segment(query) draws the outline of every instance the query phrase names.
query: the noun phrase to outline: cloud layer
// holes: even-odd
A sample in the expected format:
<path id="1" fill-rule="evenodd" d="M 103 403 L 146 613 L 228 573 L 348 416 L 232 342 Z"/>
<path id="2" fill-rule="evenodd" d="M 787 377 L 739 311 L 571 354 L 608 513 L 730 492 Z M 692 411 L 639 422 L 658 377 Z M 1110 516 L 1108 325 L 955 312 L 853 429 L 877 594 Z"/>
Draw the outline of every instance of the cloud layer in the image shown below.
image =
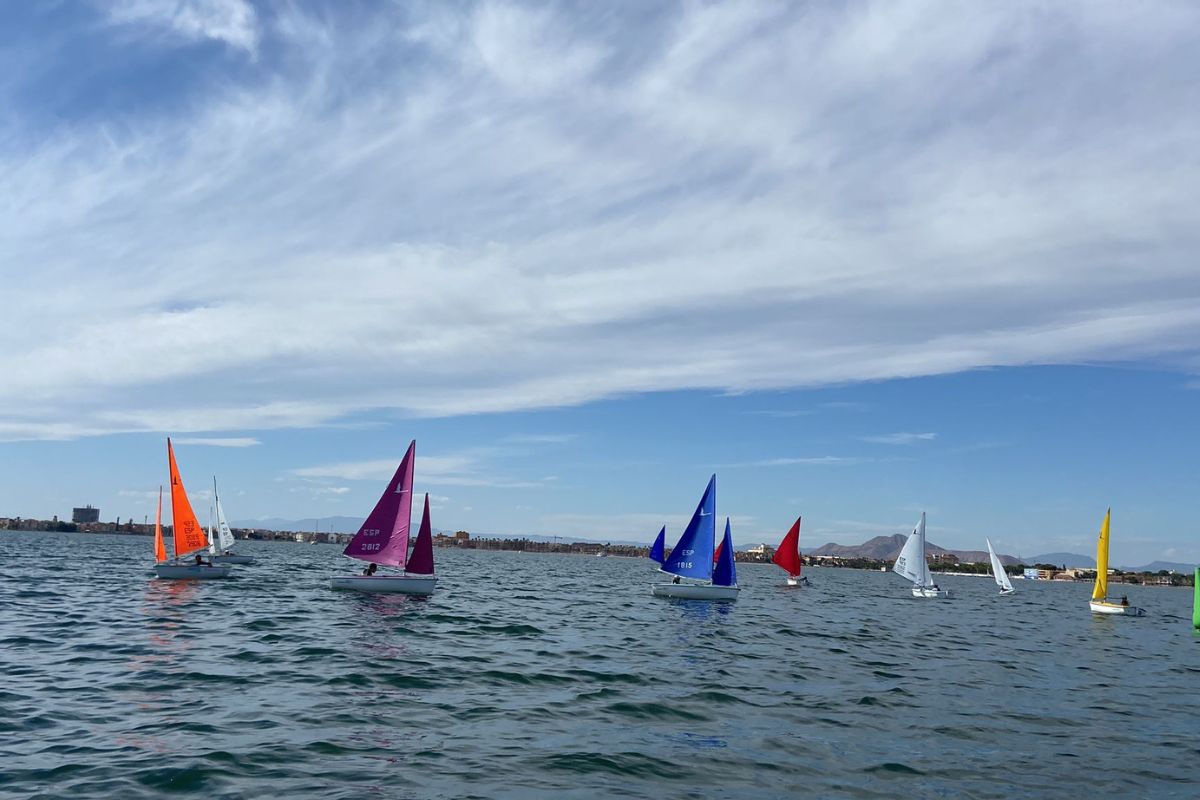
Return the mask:
<path id="1" fill-rule="evenodd" d="M 0 334 L 0 439 L 75 437 L 121 431 L 229 431 L 312 426 L 380 407 L 417 415 L 453 415 L 577 404 L 612 395 L 678 389 L 755 390 L 936 374 L 997 365 L 1152 360 L 1194 368 L 1200 321 L 1194 187 L 1200 184 L 1200 84 L 1194 81 L 1200 10 L 1188 5 L 1015 3 L 963 6 L 919 2 L 693 5 L 655 11 L 484 4 L 465 7 L 308 4 L 253 8 L 236 0 L 161 4 L 117 3 L 89 36 L 121 39 L 113 53 L 192 67 L 209 79 L 177 84 L 176 69 L 141 77 L 144 103 L 52 118 L 37 112 L 37 77 L 72 68 L 71 53 L 46 48 L 44 70 L 0 83 L 0 226 L 0 259 L 8 322 Z"/>

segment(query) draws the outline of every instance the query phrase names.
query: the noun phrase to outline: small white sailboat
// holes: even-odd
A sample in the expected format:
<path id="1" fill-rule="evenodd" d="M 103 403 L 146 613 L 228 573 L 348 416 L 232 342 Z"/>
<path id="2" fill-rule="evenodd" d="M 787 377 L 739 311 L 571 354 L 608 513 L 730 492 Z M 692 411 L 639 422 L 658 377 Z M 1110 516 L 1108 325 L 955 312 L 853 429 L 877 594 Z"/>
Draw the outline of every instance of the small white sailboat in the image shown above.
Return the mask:
<path id="1" fill-rule="evenodd" d="M 736 600 L 739 592 L 729 522 L 728 518 L 720 553 L 715 552 L 715 477 L 714 473 L 692 518 L 677 544 L 660 564 L 660 570 L 677 576 L 673 583 L 652 584 L 652 594 L 656 597 L 711 600 Z M 658 561 L 662 556 L 662 542 L 663 532 L 652 549 L 651 558 Z M 681 583 L 680 578 L 695 579 L 704 583 Z"/>
<path id="2" fill-rule="evenodd" d="M 1000 596 L 1007 596 L 1016 593 L 1009 578 L 999 557 L 994 550 L 989 538 L 986 539 L 994 579 L 997 585 L 1001 587 Z"/>
<path id="3" fill-rule="evenodd" d="M 161 489 L 158 516 L 156 522 L 156 559 L 155 572 L 158 578 L 165 579 L 201 580 L 228 577 L 233 567 L 226 565 L 214 565 L 210 562 L 204 563 L 198 553 L 208 547 L 208 539 L 198 521 L 189 501 L 179 473 L 170 440 L 168 438 L 168 453 L 171 488 L 173 538 L 174 542 L 174 562 L 167 562 L 161 534 Z M 183 559 L 195 553 L 196 563 L 184 563 Z"/>
<path id="4" fill-rule="evenodd" d="M 209 540 L 210 560 L 215 564 L 230 564 L 249 565 L 254 563 L 255 559 L 251 556 L 236 554 L 231 549 L 234 545 L 236 540 L 226 519 L 221 504 L 217 490 L 217 485 L 215 475 L 212 483 L 214 483 L 215 527 L 209 529 Z"/>
<path id="5" fill-rule="evenodd" d="M 371 563 L 361 575 L 335 576 L 331 579 L 331 589 L 370 592 L 430 595 L 435 590 L 437 578 L 434 574 L 432 536 L 428 493 L 425 498 L 422 521 L 411 555 L 409 551 L 413 479 L 415 460 L 415 439 L 375 507 L 344 551 L 344 555 Z M 399 568 L 405 572 L 375 574 L 377 565 Z"/>
<path id="6" fill-rule="evenodd" d="M 1107 597 L 1107 579 L 1111 509 L 1108 509 L 1100 530 L 1097 547 L 1097 570 L 1092 597 L 1089 603 L 1090 610 L 1094 613 L 1105 614 L 1115 614 L 1131 616 L 1141 616 L 1145 614 L 1144 609 L 1129 605 L 1128 600 L 1123 597 L 1120 603 L 1110 602 Z"/>
<path id="7" fill-rule="evenodd" d="M 950 596 L 949 590 L 942 590 L 932 579 L 925 553 L 925 533 L 926 515 L 922 511 L 921 520 L 906 542 L 892 568 L 894 572 L 912 581 L 912 596 L 920 598 L 941 598 Z"/>

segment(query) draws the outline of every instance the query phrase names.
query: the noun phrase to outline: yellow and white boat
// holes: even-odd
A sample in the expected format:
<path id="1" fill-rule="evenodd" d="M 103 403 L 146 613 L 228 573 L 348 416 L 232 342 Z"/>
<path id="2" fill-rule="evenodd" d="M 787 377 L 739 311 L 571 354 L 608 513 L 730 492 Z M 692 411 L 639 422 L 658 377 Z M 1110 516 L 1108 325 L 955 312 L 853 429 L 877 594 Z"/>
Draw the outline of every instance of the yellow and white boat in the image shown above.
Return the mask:
<path id="1" fill-rule="evenodd" d="M 1128 601 L 1124 598 L 1119 602 L 1109 601 L 1107 597 L 1107 578 L 1111 509 L 1107 510 L 1099 535 L 1096 562 L 1097 569 L 1092 598 L 1089 602 L 1090 609 L 1093 613 L 1106 614 L 1119 614 L 1131 616 L 1141 616 L 1146 613 L 1143 609 L 1129 605 Z"/>

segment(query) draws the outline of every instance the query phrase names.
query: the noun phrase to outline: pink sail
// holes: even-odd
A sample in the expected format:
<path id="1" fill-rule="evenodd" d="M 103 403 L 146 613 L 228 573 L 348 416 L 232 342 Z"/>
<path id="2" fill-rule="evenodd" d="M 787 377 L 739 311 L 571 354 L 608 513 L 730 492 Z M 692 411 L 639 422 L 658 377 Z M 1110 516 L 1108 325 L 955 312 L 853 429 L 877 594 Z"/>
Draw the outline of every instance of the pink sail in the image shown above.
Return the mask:
<path id="1" fill-rule="evenodd" d="M 407 556 L 412 502 L 412 490 L 416 444 L 413 440 L 393 477 L 371 513 L 344 551 L 344 555 L 385 566 L 403 567 Z"/>
<path id="2" fill-rule="evenodd" d="M 405 567 L 405 572 L 423 575 L 430 575 L 434 573 L 432 535 L 430 518 L 429 495 L 425 493 L 423 514 L 418 534 L 410 557 Z"/>

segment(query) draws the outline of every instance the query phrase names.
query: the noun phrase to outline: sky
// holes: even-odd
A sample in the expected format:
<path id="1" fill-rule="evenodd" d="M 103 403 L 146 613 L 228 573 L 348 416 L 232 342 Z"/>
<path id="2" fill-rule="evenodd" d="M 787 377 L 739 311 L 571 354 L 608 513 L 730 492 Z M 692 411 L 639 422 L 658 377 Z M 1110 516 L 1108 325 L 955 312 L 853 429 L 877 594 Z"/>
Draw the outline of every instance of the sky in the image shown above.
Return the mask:
<path id="1" fill-rule="evenodd" d="M 0 4 L 0 516 L 50 517 L 91 502 L 105 517 L 145 517 L 165 473 L 164 437 L 174 437 L 185 481 L 199 497 L 216 473 L 230 518 L 366 516 L 410 439 L 417 439 L 416 490 L 432 494 L 435 528 L 650 541 L 663 523 L 678 535 L 712 472 L 718 473 L 718 513 L 733 517 L 735 541 L 773 541 L 802 513 L 806 546 L 908 532 L 924 509 L 932 542 L 977 550 L 988 535 L 1004 553 L 1091 552 L 1104 508 L 1114 506 L 1114 562 L 1200 561 L 1194 500 L 1200 392 L 1200 232 L 1194 198 L 1200 182 L 1200 7 L 1188 2 L 1115 2 L 480 3 L 200 0 Z"/>

